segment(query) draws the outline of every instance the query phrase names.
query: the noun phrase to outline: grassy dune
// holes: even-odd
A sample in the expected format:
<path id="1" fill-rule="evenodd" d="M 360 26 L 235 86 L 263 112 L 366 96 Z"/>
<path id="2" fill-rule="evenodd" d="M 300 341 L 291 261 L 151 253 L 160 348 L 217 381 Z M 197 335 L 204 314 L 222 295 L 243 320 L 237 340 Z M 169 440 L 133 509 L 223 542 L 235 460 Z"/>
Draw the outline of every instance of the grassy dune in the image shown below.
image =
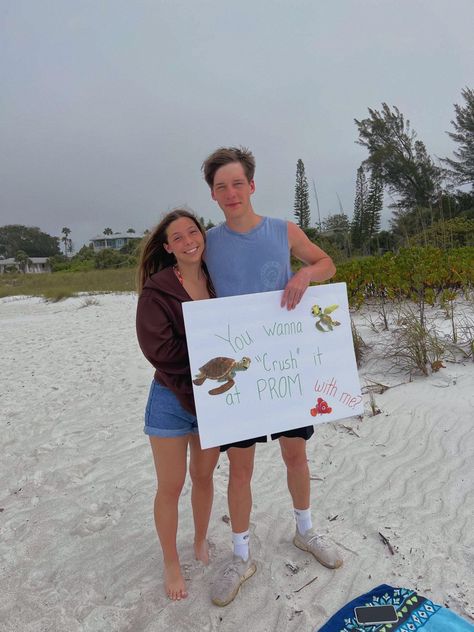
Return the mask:
<path id="1" fill-rule="evenodd" d="M 376 296 L 388 299 L 406 299 L 431 304 L 440 296 L 443 301 L 451 299 L 441 294 L 448 292 L 470 292 L 474 284 L 474 246 L 446 250 L 432 247 L 401 248 L 397 253 L 390 252 L 380 257 L 372 257 L 355 258 L 339 264 L 337 274 L 332 281 L 343 281 L 347 283 L 350 303 L 361 306 L 368 296 Z M 0 274 L 0 297 L 15 295 L 27 295 L 42 296 L 50 300 L 60 300 L 81 293 L 128 292 L 135 290 L 135 267 L 113 268 L 54 272 L 50 274 Z M 293 261 L 295 271 L 300 266 L 300 262 Z"/>
<path id="2" fill-rule="evenodd" d="M 126 292 L 135 290 L 135 268 L 130 268 L 117 269 L 95 270 L 80 272 L 58 272 L 50 274 L 0 274 L 0 298 L 8 296 L 23 295 L 42 296 L 50 300 L 59 300 L 73 296 L 81 292 L 92 293 L 115 292 Z"/>

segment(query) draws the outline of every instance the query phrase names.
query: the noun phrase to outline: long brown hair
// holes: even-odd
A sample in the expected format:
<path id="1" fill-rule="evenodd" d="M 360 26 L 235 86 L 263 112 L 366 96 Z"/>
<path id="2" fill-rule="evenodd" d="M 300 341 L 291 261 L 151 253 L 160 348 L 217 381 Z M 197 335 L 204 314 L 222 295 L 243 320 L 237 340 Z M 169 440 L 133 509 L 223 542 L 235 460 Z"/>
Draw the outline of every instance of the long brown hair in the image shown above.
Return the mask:
<path id="1" fill-rule="evenodd" d="M 138 294 L 140 294 L 147 279 L 155 273 L 176 263 L 174 255 L 166 251 L 164 247 L 164 243 L 168 243 L 167 230 L 171 223 L 181 218 L 187 218 L 192 220 L 196 225 L 203 236 L 205 243 L 206 239 L 205 231 L 198 219 L 193 213 L 185 209 L 178 208 L 168 213 L 162 218 L 160 222 L 147 236 L 142 242 L 139 262 L 137 270 L 136 281 Z"/>

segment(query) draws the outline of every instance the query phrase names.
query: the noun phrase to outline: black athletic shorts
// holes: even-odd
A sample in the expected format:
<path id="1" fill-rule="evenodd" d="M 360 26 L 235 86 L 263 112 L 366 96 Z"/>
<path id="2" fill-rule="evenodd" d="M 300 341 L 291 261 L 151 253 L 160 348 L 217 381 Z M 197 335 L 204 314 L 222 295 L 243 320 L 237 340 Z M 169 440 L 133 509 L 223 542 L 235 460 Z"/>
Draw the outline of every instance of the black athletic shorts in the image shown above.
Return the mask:
<path id="1" fill-rule="evenodd" d="M 275 440 L 281 437 L 294 438 L 302 438 L 308 440 L 314 433 L 314 426 L 309 426 L 276 433 L 271 435 L 272 440 Z M 220 452 L 224 452 L 231 448 L 237 447 L 238 448 L 247 448 L 259 443 L 268 441 L 266 436 L 262 436 L 246 440 L 220 446 Z"/>

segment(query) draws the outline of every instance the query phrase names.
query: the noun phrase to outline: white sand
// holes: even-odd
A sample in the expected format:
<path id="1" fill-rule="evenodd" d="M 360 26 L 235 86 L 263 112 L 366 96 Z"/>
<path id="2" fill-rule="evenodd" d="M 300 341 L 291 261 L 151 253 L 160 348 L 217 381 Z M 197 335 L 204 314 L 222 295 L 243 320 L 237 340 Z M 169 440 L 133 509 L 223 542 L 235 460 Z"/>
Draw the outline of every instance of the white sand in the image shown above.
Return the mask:
<path id="1" fill-rule="evenodd" d="M 148 441 L 142 431 L 143 410 L 153 371 L 139 351 L 134 332 L 135 296 L 97 296 L 98 305 L 83 306 L 83 297 L 53 304 L 30 298 L 0 299 L 1 388 L 0 393 L 1 442 L 0 491 L 1 557 L 0 626 L 1 632 L 89 632 L 218 631 L 284 632 L 313 630 L 350 599 L 382 582 L 411 588 L 473 621 L 474 617 L 474 485 L 473 451 L 474 363 L 452 363 L 429 378 L 419 378 L 374 397 L 382 413 L 371 418 L 366 396 L 366 417 L 319 426 L 308 445 L 315 521 L 322 530 L 327 530 L 344 551 L 345 565 L 337 571 L 327 570 L 291 544 L 294 525 L 278 444 L 258 446 L 253 486 L 252 542 L 259 569 L 230 606 L 222 609 L 210 604 L 209 587 L 214 571 L 230 552 L 230 526 L 220 518 L 228 512 L 226 503 L 227 461 L 223 456 L 215 475 L 216 493 L 210 532 L 214 559 L 207 569 L 192 559 L 192 527 L 188 482 L 181 501 L 180 550 L 189 583 L 189 599 L 171 604 L 162 590 L 162 561 L 152 517 L 155 476 Z M 403 376 L 386 373 L 386 365 L 373 359 L 375 348 L 360 375 L 391 385 L 404 381 Z M 381 531 L 395 548 L 393 556 L 377 532 Z M 362 337 L 382 338 L 362 326 Z M 316 576 L 315 582 L 297 591 Z"/>

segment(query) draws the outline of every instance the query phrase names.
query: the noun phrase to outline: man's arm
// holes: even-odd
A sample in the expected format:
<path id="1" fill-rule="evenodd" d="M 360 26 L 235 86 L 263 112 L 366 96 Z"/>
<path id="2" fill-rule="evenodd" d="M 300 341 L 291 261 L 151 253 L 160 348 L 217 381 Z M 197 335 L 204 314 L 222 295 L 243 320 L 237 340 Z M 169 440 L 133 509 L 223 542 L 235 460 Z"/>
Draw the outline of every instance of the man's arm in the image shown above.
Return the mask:
<path id="1" fill-rule="evenodd" d="M 283 293 L 281 303 L 282 307 L 286 306 L 289 310 L 294 309 L 300 301 L 310 282 L 322 282 L 329 279 L 335 274 L 336 270 L 335 266 L 331 258 L 320 248 L 310 241 L 306 234 L 294 223 L 288 221 L 288 237 L 291 254 L 297 258 L 305 264 L 290 280 L 286 286 Z"/>

